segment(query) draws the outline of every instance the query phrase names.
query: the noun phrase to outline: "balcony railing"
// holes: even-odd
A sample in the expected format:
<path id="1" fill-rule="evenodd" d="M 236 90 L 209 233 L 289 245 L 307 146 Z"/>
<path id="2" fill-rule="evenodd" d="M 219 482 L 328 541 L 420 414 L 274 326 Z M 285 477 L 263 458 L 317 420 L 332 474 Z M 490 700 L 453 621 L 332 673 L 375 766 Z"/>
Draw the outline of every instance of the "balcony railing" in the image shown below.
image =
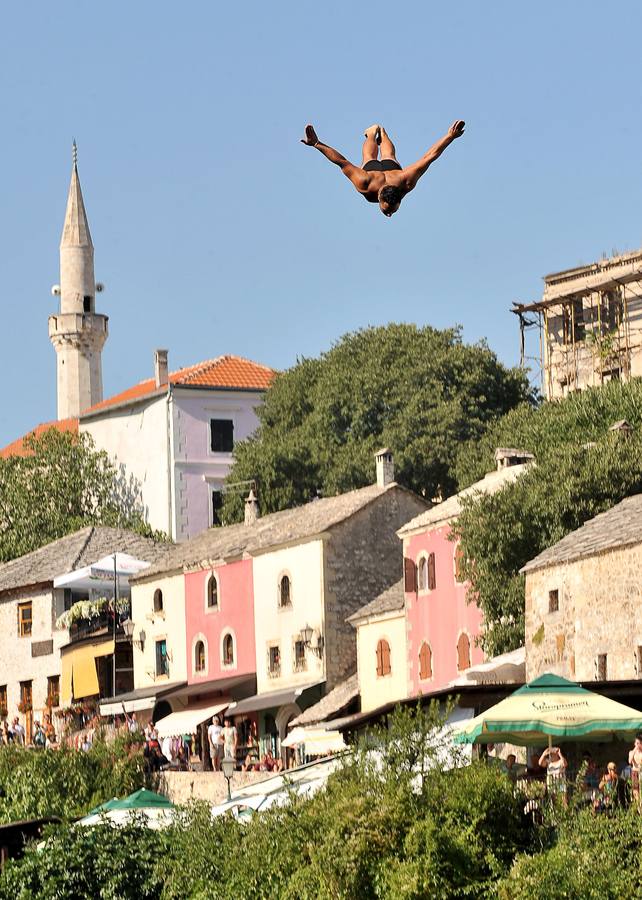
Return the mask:
<path id="1" fill-rule="evenodd" d="M 112 610 L 105 610 L 98 615 L 88 619 L 79 619 L 73 622 L 69 627 L 69 632 L 70 642 L 74 642 L 79 641 L 89 636 L 101 633 L 110 634 L 114 634 L 114 618 Z M 129 612 L 119 612 L 116 623 L 115 631 L 117 636 L 123 634 L 122 622 L 129 617 Z"/>

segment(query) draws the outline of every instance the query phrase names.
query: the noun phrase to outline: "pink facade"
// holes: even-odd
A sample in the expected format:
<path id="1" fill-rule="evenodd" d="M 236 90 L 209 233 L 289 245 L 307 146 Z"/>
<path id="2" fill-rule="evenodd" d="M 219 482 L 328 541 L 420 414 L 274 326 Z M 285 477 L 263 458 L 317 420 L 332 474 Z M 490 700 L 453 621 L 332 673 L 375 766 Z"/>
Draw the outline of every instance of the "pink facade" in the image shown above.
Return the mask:
<path id="1" fill-rule="evenodd" d="M 446 524 L 404 537 L 404 558 L 412 560 L 417 567 L 418 582 L 416 591 L 405 591 L 407 642 L 409 665 L 409 689 L 411 695 L 433 692 L 444 688 L 452 681 L 460 677 L 469 660 L 472 666 L 483 662 L 484 655 L 474 642 L 480 631 L 483 616 L 475 603 L 466 603 L 466 585 L 456 580 L 455 554 L 457 545 L 447 538 L 451 528 Z M 428 586 L 434 577 L 434 588 Z M 434 576 L 429 571 L 434 568 Z"/>
<path id="2" fill-rule="evenodd" d="M 248 559 L 220 565 L 206 570 L 185 574 L 187 662 L 188 684 L 206 683 L 235 676 L 256 674 L 252 561 Z"/>

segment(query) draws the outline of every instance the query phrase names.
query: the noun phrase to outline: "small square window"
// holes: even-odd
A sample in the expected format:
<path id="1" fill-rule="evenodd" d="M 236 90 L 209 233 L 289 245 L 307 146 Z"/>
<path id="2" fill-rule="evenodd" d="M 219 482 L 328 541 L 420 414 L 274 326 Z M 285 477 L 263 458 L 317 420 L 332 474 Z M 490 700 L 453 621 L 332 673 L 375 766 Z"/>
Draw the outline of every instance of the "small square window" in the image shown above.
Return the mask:
<path id="1" fill-rule="evenodd" d="M 636 673 L 638 678 L 642 678 L 642 645 L 638 645 L 636 652 Z"/>
<path id="2" fill-rule="evenodd" d="M 234 441 L 233 435 L 234 429 L 234 424 L 232 420 L 224 419 L 210 419 L 210 446 L 212 452 L 232 453 L 233 449 Z"/>
<path id="3" fill-rule="evenodd" d="M 607 654 L 598 654 L 596 663 L 597 677 L 597 681 L 606 681 L 608 676 L 607 663 Z"/>
<path id="4" fill-rule="evenodd" d="M 156 676 L 165 676 L 169 675 L 169 668 L 167 654 L 166 640 L 162 640 L 156 641 L 155 650 L 156 660 Z"/>
<path id="5" fill-rule="evenodd" d="M 218 526 L 222 525 L 222 520 L 221 513 L 223 505 L 223 492 L 219 490 L 212 490 L 212 526 Z"/>
<path id="6" fill-rule="evenodd" d="M 549 612 L 551 613 L 559 611 L 559 590 L 556 589 L 549 591 Z"/>
<path id="7" fill-rule="evenodd" d="M 268 648 L 268 673 L 270 677 L 278 677 L 280 674 L 280 668 L 281 664 L 280 657 L 280 650 L 278 645 L 275 645 Z"/>
<path id="8" fill-rule="evenodd" d="M 32 603 L 29 601 L 18 605 L 18 630 L 19 636 L 31 636 L 32 632 Z"/>
<path id="9" fill-rule="evenodd" d="M 301 640 L 296 640 L 294 646 L 294 671 L 297 672 L 305 671 L 307 668 L 307 663 L 305 649 L 305 643 Z"/>

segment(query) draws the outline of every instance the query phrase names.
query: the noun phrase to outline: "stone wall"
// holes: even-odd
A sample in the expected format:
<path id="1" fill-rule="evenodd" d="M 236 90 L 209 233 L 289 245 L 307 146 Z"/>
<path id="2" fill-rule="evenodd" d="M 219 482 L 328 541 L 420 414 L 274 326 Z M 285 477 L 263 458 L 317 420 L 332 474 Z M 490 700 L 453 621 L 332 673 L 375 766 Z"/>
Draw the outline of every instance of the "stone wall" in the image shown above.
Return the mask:
<path id="1" fill-rule="evenodd" d="M 324 558 L 325 604 L 325 638 L 328 651 L 326 655 L 326 690 L 330 690 L 354 670 L 356 663 L 356 640 L 354 628 L 345 622 L 347 618 L 401 578 L 403 573 L 402 544 L 396 533 L 404 524 L 427 508 L 427 504 L 418 496 L 399 487 L 393 487 L 345 521 L 333 528 L 331 540 L 327 542 Z"/>
<path id="2" fill-rule="evenodd" d="M 642 678 L 642 617 L 639 613 L 642 609 L 642 543 L 631 547 L 622 548 L 573 562 L 552 566 L 527 574 L 525 597 L 526 631 L 526 676 L 528 681 L 547 671 L 579 681 L 591 681 L 598 679 L 597 658 L 604 653 L 607 658 L 607 680 Z M 549 591 L 559 591 L 559 611 L 549 612 Z"/>
<path id="3" fill-rule="evenodd" d="M 167 796 L 173 803 L 184 804 L 193 799 L 203 800 L 215 805 L 225 801 L 227 797 L 227 782 L 221 772 L 183 772 L 169 771 L 160 773 L 155 789 Z M 232 793 L 241 788 L 264 780 L 269 777 L 273 777 L 271 773 L 257 772 L 235 772 L 231 780 L 230 786 Z"/>

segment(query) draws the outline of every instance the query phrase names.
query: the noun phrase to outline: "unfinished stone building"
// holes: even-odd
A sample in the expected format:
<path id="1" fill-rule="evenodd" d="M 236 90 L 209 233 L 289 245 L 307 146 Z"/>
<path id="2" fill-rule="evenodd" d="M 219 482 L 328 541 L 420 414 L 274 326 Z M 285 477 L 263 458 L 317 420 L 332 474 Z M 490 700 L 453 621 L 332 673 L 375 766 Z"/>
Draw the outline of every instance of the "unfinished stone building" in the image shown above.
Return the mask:
<path id="1" fill-rule="evenodd" d="M 609 510 L 595 517 L 529 562 L 521 570 L 525 575 L 526 677 L 529 681 L 548 671 L 578 681 L 620 682 L 642 679 L 642 579 L 642 493 L 624 500 Z"/>
<path id="2" fill-rule="evenodd" d="M 642 373 L 642 249 L 587 265 L 547 275 L 542 300 L 530 303 L 514 302 L 512 311 L 519 317 L 521 340 L 521 365 L 533 362 L 539 365 L 542 392 L 549 401 L 592 386 L 599 386 L 611 380 L 627 380 Z M 537 332 L 539 345 L 530 356 L 526 353 L 526 332 Z"/>

